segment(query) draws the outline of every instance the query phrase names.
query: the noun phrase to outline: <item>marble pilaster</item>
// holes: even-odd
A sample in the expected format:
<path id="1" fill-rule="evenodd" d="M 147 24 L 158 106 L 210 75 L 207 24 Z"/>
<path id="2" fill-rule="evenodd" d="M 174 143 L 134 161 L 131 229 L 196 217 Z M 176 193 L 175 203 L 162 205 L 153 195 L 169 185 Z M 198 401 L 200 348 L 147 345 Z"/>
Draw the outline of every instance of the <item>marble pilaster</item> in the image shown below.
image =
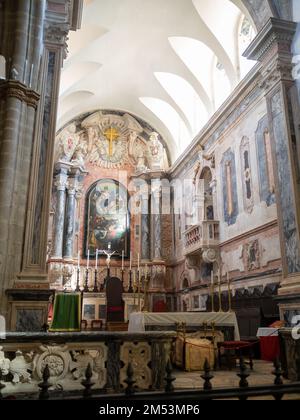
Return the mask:
<path id="1" fill-rule="evenodd" d="M 292 76 L 292 45 L 296 30 L 296 23 L 271 18 L 254 40 L 245 53 L 248 58 L 257 60 L 262 63 L 261 71 L 262 77 L 261 88 L 265 90 L 268 112 L 273 160 L 275 171 L 276 194 L 282 258 L 283 274 L 282 288 L 278 291 L 280 295 L 300 293 L 300 257 L 299 236 L 300 216 L 297 204 L 300 198 L 300 190 L 298 182 L 299 166 L 298 158 L 295 149 L 295 140 L 296 130 L 293 115 L 295 106 L 300 107 L 291 101 L 291 96 L 295 86 L 295 82 Z"/>
<path id="2" fill-rule="evenodd" d="M 150 260 L 151 258 L 151 243 L 150 238 L 151 240 L 150 233 L 150 216 L 149 212 L 150 208 L 150 200 L 149 191 L 147 188 L 147 191 L 143 191 L 143 193 L 141 197 L 141 212 L 142 210 L 141 219 L 141 252 L 142 260 Z"/>

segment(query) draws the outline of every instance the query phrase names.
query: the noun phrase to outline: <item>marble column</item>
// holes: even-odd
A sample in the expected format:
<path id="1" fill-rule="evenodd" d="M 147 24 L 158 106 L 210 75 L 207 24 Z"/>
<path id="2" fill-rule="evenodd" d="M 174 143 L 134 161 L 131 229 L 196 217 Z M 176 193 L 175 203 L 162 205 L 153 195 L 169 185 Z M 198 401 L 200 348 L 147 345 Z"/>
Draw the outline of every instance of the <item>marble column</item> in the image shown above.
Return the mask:
<path id="1" fill-rule="evenodd" d="M 65 220 L 65 229 L 64 248 L 63 257 L 66 259 L 73 259 L 75 254 L 74 246 L 75 238 L 75 223 L 77 207 L 80 190 L 80 179 L 83 173 L 81 169 L 72 169 L 67 185 L 67 198 Z"/>
<path id="2" fill-rule="evenodd" d="M 299 132 L 294 120 L 294 115 L 299 113 L 299 103 L 292 102 L 291 98 L 296 87 L 292 74 L 293 67 L 292 62 L 292 45 L 296 30 L 296 23 L 271 18 L 254 40 L 245 53 L 248 58 L 261 62 L 261 75 L 262 79 L 261 86 L 265 93 L 267 106 L 276 184 L 276 194 L 282 258 L 283 279 L 279 295 L 300 294 L 300 243 L 299 239 L 300 215 L 298 203 L 300 198 L 299 173 L 299 161 L 296 148 Z"/>
<path id="3" fill-rule="evenodd" d="M 56 189 L 56 203 L 54 225 L 54 234 L 53 253 L 52 257 L 55 259 L 62 259 L 63 257 L 64 230 L 65 222 L 66 193 L 68 175 L 68 167 L 64 167 L 63 165 L 59 168 L 59 172 L 56 176 L 54 185 Z"/>
<path id="4" fill-rule="evenodd" d="M 152 225 L 151 229 L 152 233 L 152 259 L 155 261 L 162 261 L 162 229 L 161 200 L 161 186 L 160 182 L 154 182 L 152 185 L 151 209 L 151 215 Z"/>
<path id="5" fill-rule="evenodd" d="M 142 213 L 141 218 L 141 252 L 142 260 L 151 260 L 151 245 L 150 238 L 151 240 L 150 231 L 150 202 L 149 187 L 147 184 L 148 188 L 142 193 L 141 200 L 141 209 Z"/>

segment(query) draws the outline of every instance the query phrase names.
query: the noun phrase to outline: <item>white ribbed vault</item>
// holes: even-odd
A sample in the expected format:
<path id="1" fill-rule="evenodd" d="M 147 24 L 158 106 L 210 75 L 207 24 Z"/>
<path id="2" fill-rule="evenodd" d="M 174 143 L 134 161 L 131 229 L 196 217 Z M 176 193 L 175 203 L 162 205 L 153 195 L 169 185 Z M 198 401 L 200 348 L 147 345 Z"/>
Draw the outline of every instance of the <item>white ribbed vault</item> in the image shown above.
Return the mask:
<path id="1" fill-rule="evenodd" d="M 254 35 L 254 31 L 250 25 L 250 20 L 245 19 L 244 10 L 238 1 L 218 0 L 85 0 L 82 29 L 70 36 L 70 53 L 63 70 L 61 86 L 58 128 L 80 114 L 97 109 L 118 109 L 133 113 L 147 121 L 163 135 L 167 142 L 174 160 L 180 155 L 202 127 L 253 65 L 242 58 L 242 54 Z"/>

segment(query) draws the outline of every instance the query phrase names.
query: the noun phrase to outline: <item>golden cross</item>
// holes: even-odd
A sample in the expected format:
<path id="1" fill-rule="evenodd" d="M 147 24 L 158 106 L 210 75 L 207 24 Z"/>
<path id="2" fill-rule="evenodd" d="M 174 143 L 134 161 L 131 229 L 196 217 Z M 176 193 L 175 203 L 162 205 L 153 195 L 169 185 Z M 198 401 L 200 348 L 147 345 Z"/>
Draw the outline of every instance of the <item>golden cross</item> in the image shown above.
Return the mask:
<path id="1" fill-rule="evenodd" d="M 119 136 L 119 133 L 115 128 L 111 127 L 110 128 L 106 130 L 104 134 L 107 139 L 109 142 L 109 156 L 111 157 L 113 153 L 113 141 L 117 140 Z"/>

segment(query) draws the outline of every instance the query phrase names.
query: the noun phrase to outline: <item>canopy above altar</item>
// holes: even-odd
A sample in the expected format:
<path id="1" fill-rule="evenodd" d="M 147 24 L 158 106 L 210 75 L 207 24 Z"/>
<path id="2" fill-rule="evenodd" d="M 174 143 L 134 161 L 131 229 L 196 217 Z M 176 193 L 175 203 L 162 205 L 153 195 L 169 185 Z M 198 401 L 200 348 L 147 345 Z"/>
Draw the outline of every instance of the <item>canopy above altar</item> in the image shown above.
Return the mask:
<path id="1" fill-rule="evenodd" d="M 161 326 L 165 327 L 168 326 L 172 327 L 177 323 L 186 323 L 187 326 L 199 326 L 205 323 L 214 323 L 218 327 L 234 327 L 235 340 L 240 341 L 240 335 L 236 314 L 232 312 L 228 313 L 131 313 L 129 320 L 129 327 L 128 332 L 133 333 L 145 332 L 148 326 Z"/>

